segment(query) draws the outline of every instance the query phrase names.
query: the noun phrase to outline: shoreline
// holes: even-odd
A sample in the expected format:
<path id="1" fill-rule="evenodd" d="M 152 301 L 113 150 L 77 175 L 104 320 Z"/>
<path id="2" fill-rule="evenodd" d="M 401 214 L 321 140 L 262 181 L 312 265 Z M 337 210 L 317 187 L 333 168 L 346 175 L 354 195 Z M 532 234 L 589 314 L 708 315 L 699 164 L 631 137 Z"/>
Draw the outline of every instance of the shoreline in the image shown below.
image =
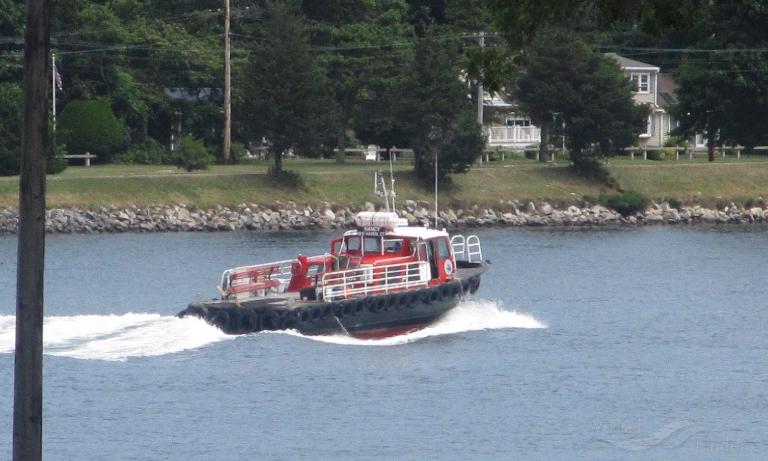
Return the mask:
<path id="1" fill-rule="evenodd" d="M 284 231 L 354 228 L 354 215 L 360 211 L 384 211 L 368 202 L 360 209 L 339 206 L 326 202 L 315 205 L 298 205 L 293 202 L 283 203 L 277 202 L 271 205 L 245 204 L 233 208 L 218 206 L 212 209 L 202 209 L 184 204 L 143 207 L 104 207 L 94 210 L 75 208 L 46 210 L 46 230 L 48 234 L 138 233 L 177 232 Z M 718 210 L 697 206 L 673 208 L 668 203 L 654 204 L 643 212 L 624 217 L 617 212 L 601 205 L 570 206 L 565 209 L 556 208 L 546 202 L 537 205 L 532 202 L 525 204 L 515 201 L 502 202 L 495 208 L 474 206 L 468 209 L 440 209 L 439 227 L 456 228 L 507 227 L 574 227 L 617 226 L 742 224 L 768 223 L 768 210 L 761 207 L 741 207 L 733 203 Z M 407 200 L 397 211 L 412 224 L 434 224 L 434 211 L 427 202 Z M 15 235 L 18 227 L 18 209 L 11 207 L 0 209 L 0 235 Z"/>

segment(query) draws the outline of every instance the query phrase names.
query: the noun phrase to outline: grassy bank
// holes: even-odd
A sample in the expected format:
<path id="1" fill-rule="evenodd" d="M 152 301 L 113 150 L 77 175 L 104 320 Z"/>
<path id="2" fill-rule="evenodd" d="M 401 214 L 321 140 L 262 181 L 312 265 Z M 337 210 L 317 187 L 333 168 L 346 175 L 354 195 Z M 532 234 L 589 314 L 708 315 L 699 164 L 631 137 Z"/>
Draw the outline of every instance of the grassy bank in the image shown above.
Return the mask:
<path id="1" fill-rule="evenodd" d="M 205 207 L 251 203 L 271 204 L 277 200 L 311 204 L 322 201 L 354 205 L 376 200 L 372 193 L 372 172 L 380 168 L 387 171 L 389 165 L 365 163 L 356 159 L 338 167 L 332 160 L 288 160 L 285 167 L 302 174 L 305 186 L 299 190 L 274 183 L 266 174 L 269 162 L 231 166 L 215 166 L 206 171 L 189 173 L 168 166 L 140 166 L 108 165 L 89 167 L 70 167 L 61 174 L 48 178 L 48 207 L 74 207 L 93 208 L 112 205 L 120 206 L 183 203 Z M 656 200 L 671 198 L 687 203 L 697 203 L 708 206 L 734 201 L 740 203 L 759 197 L 768 197 L 768 160 L 758 159 L 721 160 L 711 164 L 701 159 L 659 162 L 623 159 L 613 160 L 609 168 L 624 188 L 636 190 Z M 562 204 L 572 203 L 586 196 L 597 196 L 606 189 L 573 175 L 565 164 L 541 165 L 532 160 L 514 159 L 474 168 L 467 174 L 454 176 L 453 184 L 441 189 L 440 200 L 444 205 L 465 206 L 470 204 L 497 205 L 500 200 L 546 200 Z M 419 186 L 410 175 L 410 165 L 404 162 L 395 165 L 398 199 L 432 200 L 433 189 Z M 18 177 L 0 178 L 0 207 L 15 206 L 18 202 Z"/>

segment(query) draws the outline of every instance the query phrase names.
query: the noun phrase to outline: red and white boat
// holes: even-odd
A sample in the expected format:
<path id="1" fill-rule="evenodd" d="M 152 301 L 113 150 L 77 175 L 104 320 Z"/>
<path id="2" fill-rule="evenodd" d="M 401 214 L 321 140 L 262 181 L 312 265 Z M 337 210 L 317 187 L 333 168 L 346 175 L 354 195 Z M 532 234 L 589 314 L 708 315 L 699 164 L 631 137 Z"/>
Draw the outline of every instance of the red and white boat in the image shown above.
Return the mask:
<path id="1" fill-rule="evenodd" d="M 344 334 L 360 338 L 376 338 L 397 335 L 420 329 L 432 323 L 458 304 L 462 298 L 478 289 L 481 275 L 487 267 L 483 260 L 479 239 L 475 236 L 450 236 L 446 231 L 408 225 L 407 221 L 390 212 L 361 212 L 356 217 L 356 228 L 331 241 L 329 252 L 314 256 L 299 255 L 294 259 L 229 269 L 224 272 L 220 287 L 220 299 L 190 304 L 179 316 L 195 315 L 202 318 L 229 334 L 243 334 L 267 330 L 294 329 L 305 335 Z"/>

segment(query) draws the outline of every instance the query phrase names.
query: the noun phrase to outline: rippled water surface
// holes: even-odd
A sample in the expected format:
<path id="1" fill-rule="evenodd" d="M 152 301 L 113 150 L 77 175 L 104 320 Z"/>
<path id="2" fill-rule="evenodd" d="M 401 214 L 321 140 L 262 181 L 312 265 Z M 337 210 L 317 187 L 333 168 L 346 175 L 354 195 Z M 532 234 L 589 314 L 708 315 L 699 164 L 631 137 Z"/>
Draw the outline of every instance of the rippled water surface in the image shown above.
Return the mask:
<path id="1" fill-rule="evenodd" d="M 190 301 L 214 296 L 220 272 L 226 267 L 326 251 L 330 233 L 266 234 L 262 233 L 48 236 L 46 277 L 44 451 L 48 460 L 377 459 L 763 459 L 768 450 L 768 230 L 764 228 L 658 228 L 571 230 L 479 230 L 485 256 L 493 262 L 476 297 L 464 302 L 442 321 L 417 333 L 375 342 L 342 337 L 308 338 L 293 333 L 266 333 L 236 337 L 224 335 L 200 320 L 173 317 Z M 11 454 L 16 238 L 0 236 L 0 460 Z"/>

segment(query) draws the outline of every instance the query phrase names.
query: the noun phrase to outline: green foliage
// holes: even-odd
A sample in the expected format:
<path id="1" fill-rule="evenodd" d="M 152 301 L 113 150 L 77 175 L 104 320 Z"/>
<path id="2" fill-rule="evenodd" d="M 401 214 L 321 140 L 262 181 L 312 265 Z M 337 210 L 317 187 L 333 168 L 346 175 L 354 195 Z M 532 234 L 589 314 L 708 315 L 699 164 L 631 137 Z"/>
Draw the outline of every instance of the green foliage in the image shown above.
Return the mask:
<path id="1" fill-rule="evenodd" d="M 678 209 L 682 206 L 682 202 L 678 199 L 674 197 L 665 197 L 662 201 L 667 203 L 670 207 L 677 209 Z"/>
<path id="2" fill-rule="evenodd" d="M 125 129 L 122 123 L 116 117 L 107 103 L 101 100 L 77 100 L 69 102 L 62 112 L 59 118 L 59 138 L 62 143 L 67 145 L 70 152 L 74 154 L 83 154 L 87 152 L 97 155 L 100 162 L 109 162 L 115 154 L 124 148 L 126 139 Z"/>
<path id="3" fill-rule="evenodd" d="M 120 154 L 115 157 L 115 162 L 125 164 L 138 164 L 151 165 L 174 164 L 175 160 L 173 153 L 168 150 L 156 140 L 152 138 L 148 138 L 143 144 L 133 144 L 128 148 L 126 152 Z"/>
<path id="4" fill-rule="evenodd" d="M 621 148 L 631 145 L 638 134 L 644 129 L 649 107 L 636 105 L 633 100 L 630 82 L 626 78 L 615 60 L 591 49 L 578 35 L 563 29 L 547 29 L 540 32 L 534 41 L 523 73 L 518 80 L 516 89 L 513 95 L 536 125 L 542 127 L 542 139 L 546 142 L 545 133 L 551 132 L 555 119 L 565 121 L 565 134 L 571 159 L 578 171 L 585 172 L 592 176 L 599 175 L 598 165 L 593 160 L 602 156 L 614 154 Z"/>
<path id="5" fill-rule="evenodd" d="M 68 162 L 64 156 L 67 155 L 67 150 L 65 145 L 58 144 L 50 149 L 46 162 L 46 173 L 52 175 L 57 174 L 63 171 L 67 168 Z"/>
<path id="6" fill-rule="evenodd" d="M 4 82 L 0 84 L 0 176 L 15 175 L 19 173 L 21 150 L 21 110 L 22 90 L 21 85 L 15 82 Z"/>
<path id="7" fill-rule="evenodd" d="M 272 183 L 276 186 L 285 188 L 296 191 L 305 189 L 306 187 L 302 177 L 299 173 L 289 170 L 282 169 L 278 170 L 271 168 L 268 171 L 268 175 Z"/>
<path id="8" fill-rule="evenodd" d="M 243 85 L 237 90 L 235 110 L 240 120 L 240 131 L 250 139 L 267 138 L 275 161 L 274 169 L 278 172 L 282 169 L 282 156 L 285 151 L 293 149 L 303 152 L 317 152 L 332 135 L 332 115 L 334 111 L 334 103 L 329 94 L 327 82 L 309 45 L 304 19 L 282 2 L 269 1 L 265 10 L 261 39 L 250 55 L 246 72 L 241 75 Z"/>
<path id="9" fill-rule="evenodd" d="M 205 146 L 202 140 L 195 138 L 188 134 L 180 139 L 176 156 L 176 163 L 179 168 L 182 168 L 189 172 L 196 170 L 207 169 L 209 165 L 214 162 L 214 157 Z"/>
<path id="10" fill-rule="evenodd" d="M 659 161 L 665 159 L 667 154 L 665 150 L 649 150 L 648 152 L 647 150 L 646 158 L 649 160 Z M 674 153 L 671 154 L 674 155 Z"/>
<path id="11" fill-rule="evenodd" d="M 466 86 L 457 78 L 459 71 L 455 65 L 456 49 L 434 39 L 435 29 L 428 29 L 425 36 L 417 40 L 416 55 L 411 68 L 411 75 L 405 86 L 405 97 L 400 118 L 402 129 L 409 136 L 414 153 L 414 168 L 417 179 L 427 184 L 434 182 L 434 160 L 438 157 L 438 174 L 441 179 L 451 172 L 467 172 L 472 162 L 481 154 L 484 147 L 484 140 L 474 119 L 475 110 L 467 96 Z"/>
<path id="12" fill-rule="evenodd" d="M 633 191 L 624 191 L 619 193 L 607 194 L 601 194 L 598 200 L 601 204 L 618 212 L 623 216 L 628 216 L 645 210 L 650 204 L 650 200 L 641 193 Z"/>
<path id="13" fill-rule="evenodd" d="M 585 178 L 607 186 L 613 188 L 618 189 L 619 187 L 618 181 L 614 178 L 602 162 L 594 158 L 586 157 L 582 157 L 580 161 L 576 162 L 572 162 L 572 168 L 575 173 Z"/>
<path id="14" fill-rule="evenodd" d="M 20 150 L 8 150 L 4 149 L 0 151 L 0 176 L 9 176 L 18 175 L 20 171 Z"/>

